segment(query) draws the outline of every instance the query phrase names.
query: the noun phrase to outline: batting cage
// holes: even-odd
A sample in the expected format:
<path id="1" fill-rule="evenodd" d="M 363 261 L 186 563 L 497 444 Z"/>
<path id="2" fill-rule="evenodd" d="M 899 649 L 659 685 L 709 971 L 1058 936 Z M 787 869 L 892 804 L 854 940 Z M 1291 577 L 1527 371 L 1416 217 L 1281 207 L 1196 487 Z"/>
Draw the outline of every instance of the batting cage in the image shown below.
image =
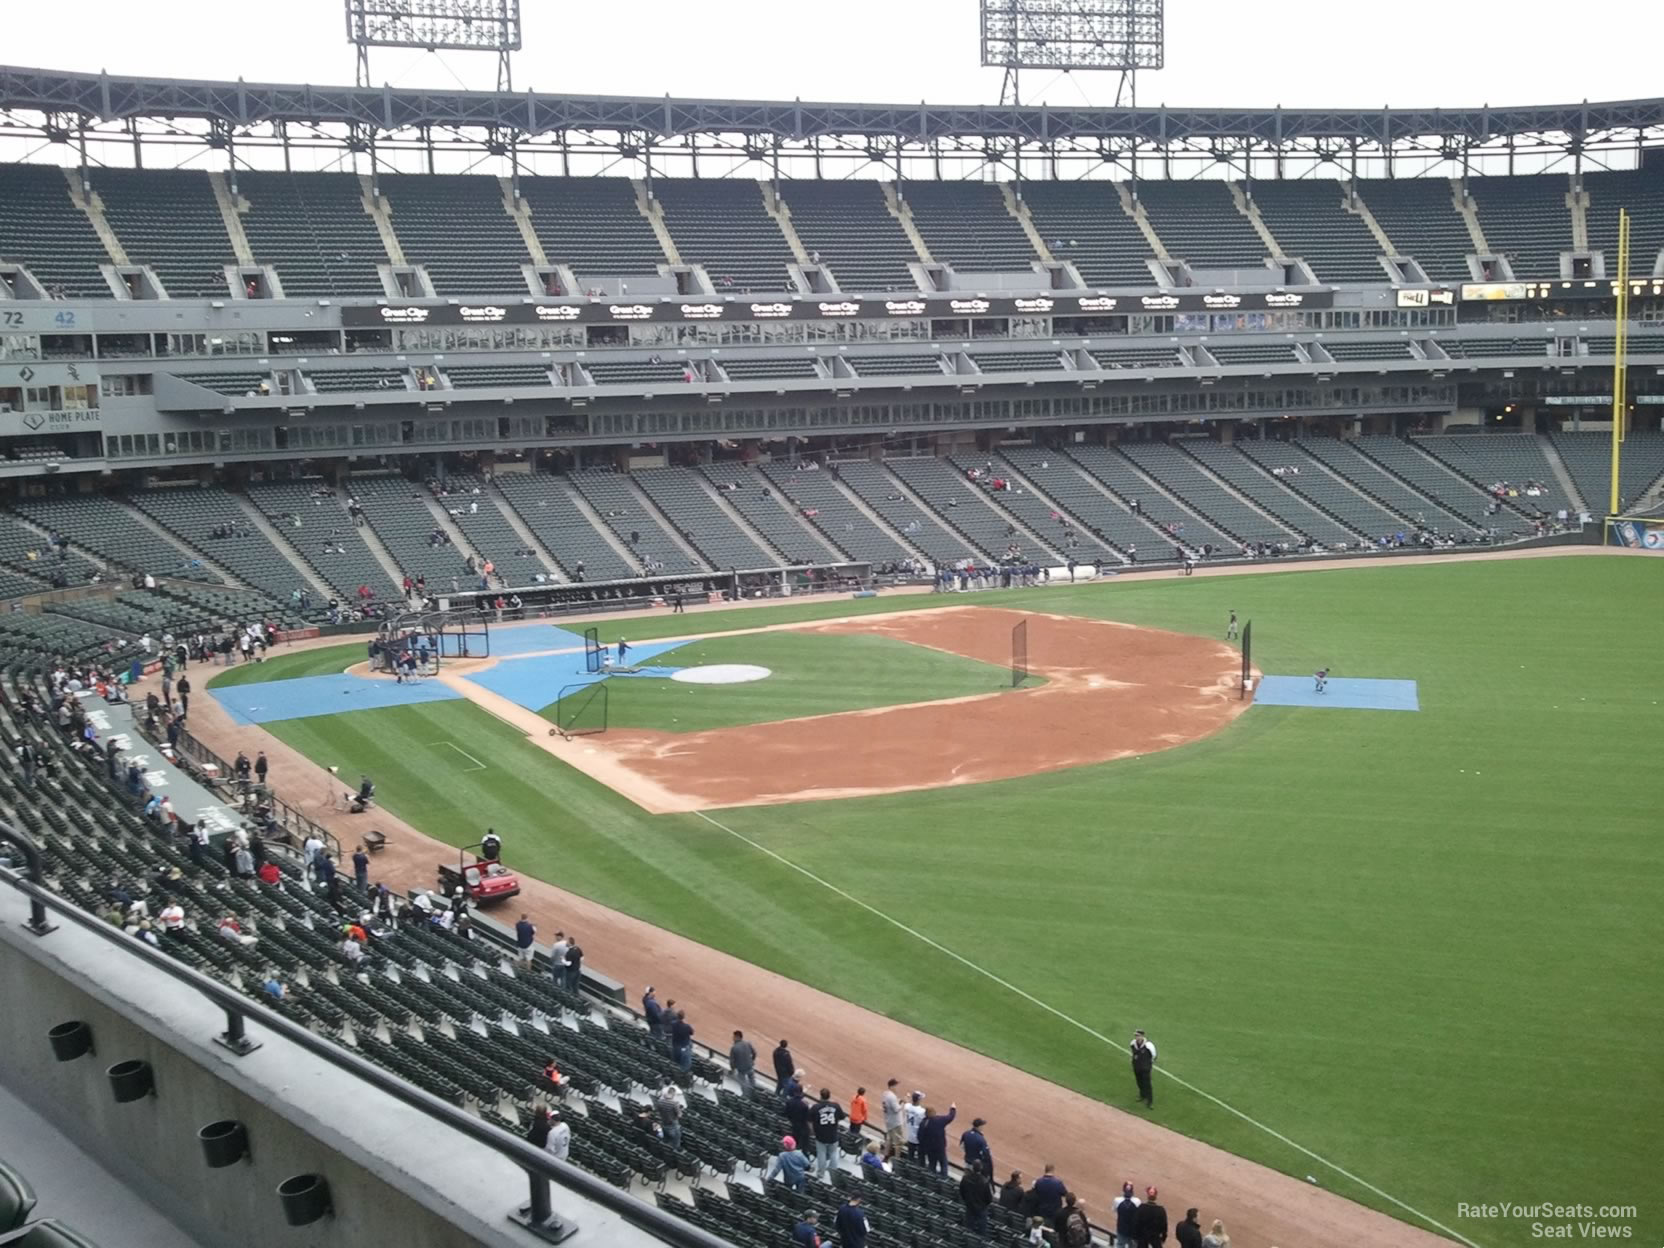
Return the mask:
<path id="1" fill-rule="evenodd" d="M 599 639 L 599 631 L 597 627 L 589 627 L 584 630 L 585 671 L 590 674 L 602 673 L 607 648 Z"/>
<path id="2" fill-rule="evenodd" d="M 1016 624 L 1011 630 L 1011 682 L 1013 688 L 1020 688 L 1029 675 L 1028 654 L 1028 620 L 1024 619 Z"/>
<path id="3" fill-rule="evenodd" d="M 608 714 L 608 684 L 604 681 L 568 685 L 562 689 L 555 705 L 555 732 L 568 739 L 575 737 L 600 734 L 607 730 Z"/>
<path id="4" fill-rule="evenodd" d="M 490 628 L 488 618 L 481 614 L 462 612 L 406 613 L 384 621 L 369 649 L 372 671 L 410 675 L 436 674 L 444 659 L 484 658 L 490 656 Z"/>
<path id="5" fill-rule="evenodd" d="M 1251 687 L 1251 647 L 1252 625 L 1250 620 L 1244 624 L 1241 637 L 1241 675 L 1239 685 L 1239 698 L 1244 700 Z"/>

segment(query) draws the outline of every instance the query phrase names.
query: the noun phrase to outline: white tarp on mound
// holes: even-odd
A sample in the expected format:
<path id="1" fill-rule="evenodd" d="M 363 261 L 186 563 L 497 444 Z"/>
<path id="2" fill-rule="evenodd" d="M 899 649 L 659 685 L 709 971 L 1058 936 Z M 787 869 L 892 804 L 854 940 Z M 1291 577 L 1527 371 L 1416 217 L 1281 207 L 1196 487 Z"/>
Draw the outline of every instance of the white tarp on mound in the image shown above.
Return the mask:
<path id="1" fill-rule="evenodd" d="M 772 674 L 770 669 L 762 666 L 743 664 L 714 664 L 679 669 L 671 676 L 673 680 L 689 683 L 706 684 L 727 684 L 752 682 L 766 678 Z"/>

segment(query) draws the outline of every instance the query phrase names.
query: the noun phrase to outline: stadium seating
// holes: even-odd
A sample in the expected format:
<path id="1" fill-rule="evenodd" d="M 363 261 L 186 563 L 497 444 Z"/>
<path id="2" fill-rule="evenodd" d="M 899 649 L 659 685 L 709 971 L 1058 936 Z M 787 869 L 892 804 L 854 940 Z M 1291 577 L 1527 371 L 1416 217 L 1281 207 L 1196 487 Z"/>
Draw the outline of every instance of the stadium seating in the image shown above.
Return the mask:
<path id="1" fill-rule="evenodd" d="M 1274 477 L 1278 468 L 1285 470 L 1276 480 L 1305 499 L 1326 516 L 1368 539 L 1378 539 L 1404 533 L 1411 538 L 1414 534 L 1413 517 L 1401 516 L 1356 489 L 1345 478 L 1327 471 L 1325 466 L 1293 444 L 1281 441 L 1237 439 L 1234 448 Z"/>
<path id="2" fill-rule="evenodd" d="M 1379 262 L 1380 246 L 1361 216 L 1346 210 L 1346 184 L 1321 179 L 1305 181 L 1257 181 L 1251 186 L 1252 199 L 1265 225 L 1287 255 L 1305 259 L 1322 282 L 1382 282 L 1386 274 Z"/>
<path id="3" fill-rule="evenodd" d="M 183 380 L 229 397 L 246 397 L 270 392 L 272 379 L 269 371 L 244 370 L 224 372 L 176 374 Z"/>
<path id="4" fill-rule="evenodd" d="M 66 550 L 61 555 L 50 552 L 47 537 L 26 526 L 13 517 L 0 515 L 0 563 L 13 570 L 12 580 L 17 584 L 16 594 L 42 592 L 52 581 L 61 579 L 64 587 L 84 584 L 102 575 L 99 568 L 78 551 Z M 29 577 L 19 577 L 15 573 L 27 573 Z M 38 582 L 28 578 L 39 578 Z"/>
<path id="5" fill-rule="evenodd" d="M 1415 358 L 1407 341 L 1357 341 L 1345 338 L 1322 338 L 1318 344 L 1338 362 L 1352 362 L 1400 360 Z"/>
<path id="6" fill-rule="evenodd" d="M 1609 278 L 1617 274 L 1618 216 L 1620 208 L 1630 212 L 1631 276 L 1652 275 L 1660 250 L 1664 248 L 1664 166 L 1654 165 L 1637 170 L 1585 173 L 1582 180 L 1589 199 L 1586 216 L 1589 248 L 1604 252 L 1605 272 Z"/>
<path id="7" fill-rule="evenodd" d="M 1054 542 L 1061 537 L 1056 524 L 1031 536 L 1015 528 L 1014 518 L 999 505 L 999 498 L 942 459 L 930 457 L 888 459 L 884 464 L 944 521 L 970 543 L 996 560 L 1004 560 L 1009 546 L 1016 546 L 1022 559 L 1043 563 L 1060 563 L 1064 561 Z M 995 504 L 986 506 L 984 498 Z"/>
<path id="8" fill-rule="evenodd" d="M 310 582 L 286 554 L 278 550 L 266 535 L 252 524 L 237 499 L 225 490 L 211 485 L 139 491 L 128 500 L 192 549 L 197 550 L 276 601 L 289 602 L 295 589 L 311 590 Z M 232 525 L 231 533 L 216 537 L 215 531 Z"/>
<path id="9" fill-rule="evenodd" d="M 1550 439 L 1593 515 L 1604 515 L 1610 501 L 1611 436 L 1609 432 L 1555 432 Z M 1622 448 L 1620 475 L 1620 511 L 1635 507 L 1664 472 L 1664 435 L 1656 431 L 1632 431 L 1625 438 Z"/>
<path id="10" fill-rule="evenodd" d="M 132 263 L 150 265 L 173 298 L 225 298 L 231 293 L 223 268 L 238 262 L 206 172 L 101 168 L 91 174 L 92 183 L 104 206 L 104 214 Z"/>
<path id="11" fill-rule="evenodd" d="M 596 358 L 584 360 L 584 366 L 598 385 L 656 384 L 660 383 L 683 384 L 686 364 L 677 361 L 665 360 L 659 362 L 645 361 L 614 361 Z"/>
<path id="12" fill-rule="evenodd" d="M 656 274 L 666 258 L 651 224 L 639 212 L 635 188 L 629 179 L 609 177 L 577 178 L 547 177 L 521 177 L 520 192 L 529 209 L 534 229 L 550 263 L 569 265 L 579 278 Z"/>
<path id="13" fill-rule="evenodd" d="M 1531 357 L 1548 357 L 1552 341 L 1548 336 L 1528 337 L 1491 337 L 1462 340 L 1449 335 L 1434 335 L 1432 340 L 1452 358 L 1469 359 Z"/>
<path id="14" fill-rule="evenodd" d="M 1029 272 L 1038 258 L 1022 226 L 1008 211 L 1000 188 L 989 183 L 902 182 L 901 191 L 911 208 L 914 224 L 935 261 L 950 265 L 959 272 Z"/>
<path id="15" fill-rule="evenodd" d="M 911 551 L 888 529 L 878 524 L 840 489 L 837 478 L 843 464 L 828 470 L 805 471 L 789 463 L 773 462 L 760 464 L 756 495 L 744 474 L 747 470 L 712 464 L 706 470 L 713 480 L 737 480 L 742 488 L 728 497 L 749 516 L 783 548 L 785 543 L 773 535 L 754 514 L 767 500 L 747 503 L 770 485 L 783 506 L 793 508 L 848 558 L 881 567 L 902 564 L 912 557 Z"/>
<path id="16" fill-rule="evenodd" d="M 317 370 L 306 373 L 318 393 L 343 393 L 365 391 L 408 389 L 409 372 L 401 369 L 369 368 L 338 368 L 327 370 Z"/>
<path id="17" fill-rule="evenodd" d="M 1229 186 L 1221 181 L 1196 180 L 1183 182 L 1139 181 L 1138 195 L 1153 228 L 1170 255 L 1199 269 L 1237 269 L 1262 267 L 1267 248 L 1247 218 L 1237 208 Z"/>
<path id="18" fill-rule="evenodd" d="M 1450 181 L 1443 178 L 1410 178 L 1359 182 L 1359 194 L 1399 254 L 1413 257 L 1432 280 L 1451 282 L 1469 281 L 1472 277 L 1465 258 L 1476 250 L 1465 221 L 1455 207 Z"/>
<path id="19" fill-rule="evenodd" d="M 1062 357 L 1056 350 L 1043 351 L 973 352 L 971 358 L 983 373 L 996 373 L 1034 371 L 1058 371 L 1063 369 Z"/>
<path id="20" fill-rule="evenodd" d="M 804 248 L 829 266 L 841 290 L 851 292 L 917 291 L 909 266 L 919 257 L 899 221 L 890 213 L 881 186 L 874 181 L 854 180 L 847 182 L 819 181 L 798 187 L 789 183 L 782 185 L 782 194 L 790 209 L 792 225 Z"/>
<path id="21" fill-rule="evenodd" d="M 1276 544 L 1295 541 L 1292 531 L 1247 504 L 1203 470 L 1196 458 L 1165 442 L 1140 441 L 1121 444 L 1121 449 L 1136 466 L 1229 537 L 1228 545 L 1237 546 L 1247 542 Z M 1198 546 L 1208 539 L 1200 539 L 1188 523 L 1180 521 L 1181 527 L 1175 535 L 1187 544 Z"/>
<path id="22" fill-rule="evenodd" d="M 345 173 L 286 173 L 243 171 L 237 175 L 238 192 L 250 205 L 240 220 L 257 262 L 275 267 L 287 297 L 380 297 L 385 290 L 377 267 L 387 260 L 379 233 L 362 204 L 363 189 L 357 175 Z"/>
<path id="23" fill-rule="evenodd" d="M 774 566 L 778 559 L 776 553 L 761 546 L 742 530 L 714 499 L 697 473 L 685 467 L 661 467 L 635 470 L 630 476 L 677 530 L 686 542 L 697 550 L 712 567 L 748 569 Z"/>
<path id="24" fill-rule="evenodd" d="M 643 571 L 637 562 L 620 554 L 585 515 L 567 478 L 538 474 L 507 473 L 498 475 L 495 483 L 520 519 L 557 560 L 569 580 L 607 581 L 636 577 Z"/>
<path id="25" fill-rule="evenodd" d="M 1446 469 L 1407 440 L 1383 435 L 1359 437 L 1351 445 L 1361 454 L 1395 477 L 1481 530 L 1506 526 L 1499 523 L 1505 518 L 1487 515 L 1487 498 L 1477 485 Z"/>
<path id="26" fill-rule="evenodd" d="M 1063 509 L 1060 501 L 1045 500 L 1031 490 L 1031 484 L 1007 457 L 1000 455 L 960 455 L 947 460 L 964 476 L 974 468 L 1012 483 L 1011 489 L 987 493 L 988 498 L 1013 516 L 1061 556 L 1063 562 L 1088 563 L 1103 559 L 1113 560 L 1117 552 L 1105 541 L 1098 537 L 1075 516 Z M 1033 552 L 1026 549 L 1029 544 L 1019 535 L 1014 539 L 1032 556 Z"/>
<path id="27" fill-rule="evenodd" d="M 1491 251 L 1507 256 L 1517 279 L 1556 279 L 1560 276 L 1559 253 L 1573 249 L 1571 215 L 1565 201 L 1569 187 L 1565 177 L 1548 175 L 1478 176 L 1468 179 L 1469 194 L 1475 201 L 1481 227 Z"/>
<path id="28" fill-rule="evenodd" d="M 1128 541 L 1139 545 L 1140 562 L 1156 561 L 1170 557 L 1174 543 L 1198 550 L 1205 545 L 1211 545 L 1218 551 L 1233 553 L 1238 543 L 1199 514 L 1179 501 L 1166 496 L 1121 453 L 1105 447 L 1083 445 L 1069 447 L 1065 453 L 1131 510 L 1136 503 L 1137 513 L 1151 526 L 1149 535 L 1156 543 L 1153 548 L 1143 541 L 1143 534 L 1136 528 L 1126 529 Z"/>
<path id="29" fill-rule="evenodd" d="M 1091 481 L 1081 467 L 1059 451 L 1037 448 L 1009 452 L 1001 459 L 1030 481 L 1075 520 L 1077 526 L 1111 546 L 1121 556 L 1136 556 L 1139 561 L 1165 561 L 1171 556 L 1171 543 L 1164 540 L 1166 535 L 1116 501 Z"/>
<path id="30" fill-rule="evenodd" d="M 1297 495 L 1301 493 L 1292 481 L 1286 484 L 1262 471 L 1236 447 L 1227 447 L 1206 438 L 1183 438 L 1175 443 L 1242 495 L 1289 528 L 1330 548 L 1352 546 L 1358 541 L 1359 533 Z"/>
<path id="31" fill-rule="evenodd" d="M 770 544 L 774 559 L 797 564 L 821 564 L 841 561 L 846 557 L 843 550 L 835 549 L 819 539 L 791 514 L 768 480 L 754 468 L 734 463 L 702 465 L 703 475 L 732 507 L 747 519 Z M 880 561 L 897 559 L 904 556 L 887 554 Z M 850 556 L 860 560 L 867 556 Z"/>
<path id="32" fill-rule="evenodd" d="M 391 223 L 408 263 L 423 265 L 437 294 L 504 297 L 531 293 L 521 265 L 531 262 L 518 227 L 504 208 L 502 186 L 496 178 L 476 175 L 390 174 L 380 177 L 380 189 L 390 208 Z"/>
<path id="33" fill-rule="evenodd" d="M 700 264 L 719 289 L 731 287 L 744 291 L 777 292 L 792 289 L 786 267 L 796 260 L 779 227 L 764 206 L 761 187 L 753 180 L 656 179 L 652 186 L 664 212 L 666 225 L 684 263 Z"/>
<path id="34" fill-rule="evenodd" d="M 1564 494 L 1536 435 L 1515 433 L 1431 436 L 1414 439 L 1418 445 L 1481 487 L 1488 489 L 1495 483 L 1504 482 L 1522 492 L 1508 495 L 1507 502 L 1529 514 L 1545 513 L 1551 516 L 1563 508 L 1575 513 L 1579 508 Z M 1533 497 L 1522 493 L 1528 481 L 1537 483 L 1540 493 Z"/>
<path id="35" fill-rule="evenodd" d="M 349 488 L 364 510 L 369 526 L 385 546 L 402 573 L 414 579 L 424 579 L 431 594 L 455 588 L 478 582 L 478 573 L 471 575 L 465 567 L 466 552 L 449 543 L 435 545 L 429 538 L 441 526 L 427 503 L 428 488 L 394 475 L 353 476 Z"/>
<path id="36" fill-rule="evenodd" d="M 1411 488 L 1401 479 L 1361 452 L 1353 443 L 1331 438 L 1316 437 L 1297 441 L 1294 445 L 1328 467 L 1352 485 L 1389 509 L 1403 520 L 1437 532 L 1466 531 L 1476 526 L 1446 511 L 1430 497 Z"/>
<path id="37" fill-rule="evenodd" d="M 932 515 L 904 494 L 895 479 L 880 466 L 867 460 L 846 460 L 835 465 L 838 478 L 875 513 L 922 552 L 936 567 L 947 567 L 969 558 L 981 563 L 990 557 L 953 530 L 943 528 Z"/>
<path id="38" fill-rule="evenodd" d="M 462 389 L 496 387 L 547 387 L 552 384 L 548 367 L 537 365 L 461 365 L 445 367 L 444 372 L 454 388 Z"/>
<path id="39" fill-rule="evenodd" d="M 1149 345 L 1092 349 L 1090 354 L 1100 367 L 1110 370 L 1127 369 L 1149 369 L 1181 366 L 1184 362 L 1176 346 Z"/>
<path id="40" fill-rule="evenodd" d="M 615 535 L 651 572 L 668 574 L 708 570 L 705 564 L 687 554 L 663 527 L 656 516 L 635 493 L 627 476 L 609 471 L 591 469 L 574 474 L 570 480 Z"/>
<path id="41" fill-rule="evenodd" d="M 508 586 L 523 586 L 537 582 L 538 578 L 558 579 L 558 575 L 525 542 L 502 513 L 498 498 L 487 482 L 473 476 L 452 474 L 445 482 L 446 493 L 436 500 L 479 556 L 495 564 L 497 572 Z"/>
<path id="42" fill-rule="evenodd" d="M 720 366 L 731 380 L 738 381 L 785 379 L 809 379 L 821 376 L 813 361 L 807 357 L 767 358 L 734 357 L 720 359 Z"/>
<path id="43" fill-rule="evenodd" d="M 1300 362 L 1294 347 L 1289 342 L 1235 343 L 1207 339 L 1202 345 L 1221 365 L 1230 366 L 1261 364 L 1288 364 Z"/>
<path id="44" fill-rule="evenodd" d="M 845 358 L 860 377 L 877 377 L 923 375 L 941 375 L 943 371 L 943 356 L 932 354 L 876 354 L 872 355 L 852 355 Z"/>
<path id="45" fill-rule="evenodd" d="M 1664 355 L 1664 334 L 1657 333 L 1631 332 L 1626 339 L 1626 357 L 1632 358 L 1638 355 Z M 1585 336 L 1586 354 L 1593 356 L 1610 356 L 1616 353 L 1616 338 L 1612 335 Z"/>
<path id="46" fill-rule="evenodd" d="M 109 298 L 110 288 L 99 268 L 111 260 L 90 219 L 70 199 L 70 188 L 63 169 L 54 165 L 4 164 L 0 166 L 0 258 L 25 264 L 48 291 L 58 290 L 71 297 Z"/>
<path id="47" fill-rule="evenodd" d="M 15 509 L 32 522 L 65 535 L 75 544 L 129 572 L 204 581 L 219 580 L 196 557 L 152 531 L 120 503 L 102 494 L 84 494 L 72 497 L 18 499 Z"/>
<path id="48" fill-rule="evenodd" d="M 338 498 L 326 493 L 320 481 L 316 479 L 251 485 L 248 492 L 253 505 L 295 549 L 301 557 L 335 593 L 343 604 L 356 604 L 362 599 L 356 590 L 367 586 L 373 602 L 400 598 L 400 590 L 365 541 Z"/>
<path id="49" fill-rule="evenodd" d="M 1024 184 L 1021 192 L 1039 235 L 1056 260 L 1072 262 L 1088 286 L 1148 286 L 1152 280 L 1147 260 L 1153 253 L 1137 223 L 1125 213 L 1114 183 L 1084 180 L 1075 182 L 1031 181 Z"/>

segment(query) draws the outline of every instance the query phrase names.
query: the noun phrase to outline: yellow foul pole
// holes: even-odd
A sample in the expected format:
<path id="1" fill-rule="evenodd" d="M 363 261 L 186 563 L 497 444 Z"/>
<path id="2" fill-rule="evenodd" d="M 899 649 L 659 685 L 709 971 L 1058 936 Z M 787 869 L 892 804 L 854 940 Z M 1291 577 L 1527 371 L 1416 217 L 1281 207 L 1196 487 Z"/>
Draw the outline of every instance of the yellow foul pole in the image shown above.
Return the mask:
<path id="1" fill-rule="evenodd" d="M 1625 438 L 1627 409 L 1626 401 L 1630 230 L 1630 220 L 1627 209 L 1621 209 L 1619 219 L 1616 293 L 1616 333 L 1614 349 L 1613 396 L 1609 515 L 1620 514 L 1620 479 L 1621 445 Z"/>

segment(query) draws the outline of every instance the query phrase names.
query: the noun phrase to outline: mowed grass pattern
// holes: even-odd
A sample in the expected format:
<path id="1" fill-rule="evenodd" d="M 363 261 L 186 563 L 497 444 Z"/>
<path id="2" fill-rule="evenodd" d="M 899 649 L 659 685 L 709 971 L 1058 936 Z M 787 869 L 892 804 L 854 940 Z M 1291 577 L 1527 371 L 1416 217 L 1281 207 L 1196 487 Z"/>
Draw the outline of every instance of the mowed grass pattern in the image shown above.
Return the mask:
<path id="1" fill-rule="evenodd" d="M 689 643 L 649 660 L 651 666 L 691 667 L 720 664 L 750 664 L 768 668 L 772 674 L 760 681 L 723 685 L 705 685 L 652 677 L 620 677 L 607 680 L 609 727 L 688 732 L 989 693 L 1011 688 L 1010 669 L 880 636 L 774 632 L 710 638 Z M 588 690 L 545 708 L 540 714 L 556 723 L 562 704 L 589 700 Z"/>
<path id="2" fill-rule="evenodd" d="M 1220 736 L 1160 755 L 1017 781 L 882 798 L 715 812 L 716 819 L 1118 1042 L 1107 1046 L 697 816 L 648 817 L 469 704 L 449 703 L 276 723 L 271 730 L 322 763 L 371 772 L 390 808 L 455 844 L 489 825 L 508 831 L 511 864 L 606 903 L 1139 1113 L 1120 1040 L 1141 1025 L 1159 1042 L 1164 1067 L 1487 1248 L 1539 1242 L 1527 1222 L 1459 1218 L 1458 1201 L 1535 1200 L 1640 1205 L 1631 1242 L 1661 1242 L 1664 1206 L 1655 1196 L 1664 1109 L 1657 1036 L 1664 1034 L 1661 773 L 1651 758 L 1664 725 L 1664 656 L 1649 630 L 1664 602 L 1664 563 L 1635 558 L 1537 560 L 1145 582 L 982 596 L 979 600 L 1220 635 L 1229 609 L 1254 622 L 1256 661 L 1266 672 L 1417 679 L 1423 710 L 1417 715 L 1257 707 Z M 1158 1079 L 1158 1121 L 1408 1218 L 1407 1213 L 1207 1100 Z M 489 763 L 482 774 L 426 744 L 447 739 Z M 769 623 L 775 612 L 743 611 L 735 627 Z"/>

